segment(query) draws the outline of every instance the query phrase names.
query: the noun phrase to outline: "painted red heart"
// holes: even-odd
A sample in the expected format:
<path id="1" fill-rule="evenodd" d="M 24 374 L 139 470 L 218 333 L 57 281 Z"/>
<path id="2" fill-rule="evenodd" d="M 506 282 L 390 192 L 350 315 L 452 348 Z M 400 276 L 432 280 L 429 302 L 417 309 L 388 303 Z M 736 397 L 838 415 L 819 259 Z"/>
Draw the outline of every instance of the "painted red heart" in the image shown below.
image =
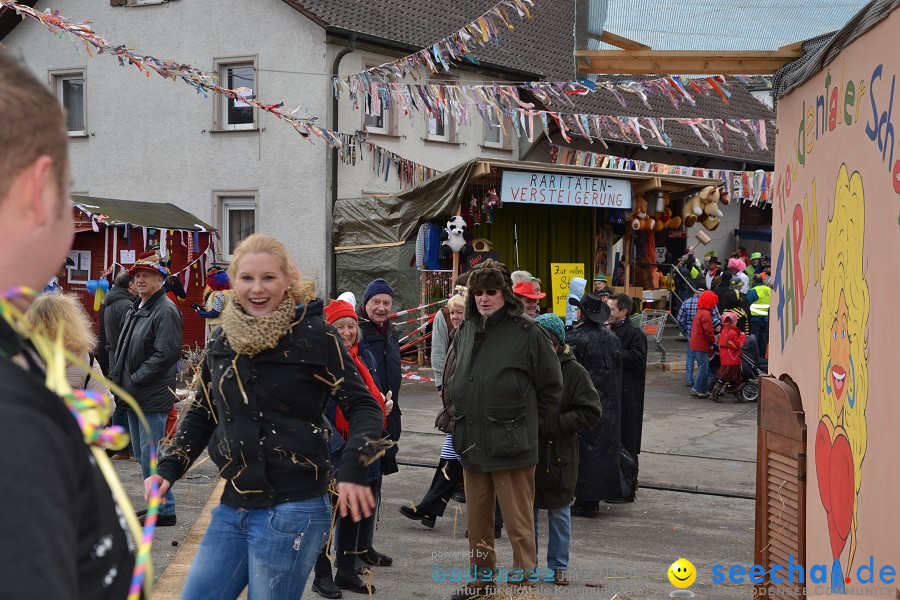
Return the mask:
<path id="1" fill-rule="evenodd" d="M 855 490 L 855 480 L 852 451 L 847 436 L 840 432 L 832 442 L 825 422 L 820 422 L 817 430 L 815 446 L 816 458 L 816 468 L 819 492 L 826 512 L 833 559 L 839 557 L 846 543 L 851 528 Z"/>

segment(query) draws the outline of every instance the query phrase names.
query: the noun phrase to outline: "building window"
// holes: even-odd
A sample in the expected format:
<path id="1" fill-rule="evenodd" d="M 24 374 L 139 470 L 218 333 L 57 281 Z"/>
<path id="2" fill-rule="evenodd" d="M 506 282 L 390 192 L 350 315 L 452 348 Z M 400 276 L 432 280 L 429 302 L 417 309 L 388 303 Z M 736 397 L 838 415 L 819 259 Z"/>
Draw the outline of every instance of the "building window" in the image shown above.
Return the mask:
<path id="1" fill-rule="evenodd" d="M 490 121 L 484 119 L 484 134 L 483 143 L 484 147 L 503 149 L 507 148 L 505 136 L 499 122 L 497 114 L 493 111 L 489 111 Z"/>
<path id="2" fill-rule="evenodd" d="M 366 132 L 371 133 L 387 135 L 395 135 L 395 126 L 394 111 L 388 108 L 381 102 L 388 93 L 384 88 L 377 104 L 372 94 L 366 94 L 365 98 L 364 117 L 364 128 Z"/>
<path id="3" fill-rule="evenodd" d="M 230 260 L 241 241 L 257 231 L 257 204 L 255 195 L 219 194 L 217 198 L 219 220 L 220 246 L 220 255 L 225 260 Z"/>
<path id="4" fill-rule="evenodd" d="M 427 139 L 431 141 L 452 142 L 456 142 L 456 124 L 448 106 L 442 115 L 429 115 L 428 122 Z M 455 80 L 444 79 L 431 81 L 432 84 L 439 84 L 452 85 L 456 83 Z"/>
<path id="5" fill-rule="evenodd" d="M 85 77 L 83 69 L 77 71 L 57 72 L 51 72 L 51 83 L 60 102 L 66 111 L 67 119 L 67 131 L 70 136 L 87 136 L 86 121 L 86 106 Z"/>
<path id="6" fill-rule="evenodd" d="M 86 284 L 90 278 L 91 268 L 91 251 L 71 250 L 68 255 L 73 264 L 66 266 L 67 274 L 67 279 L 69 284 Z"/>
<path id="7" fill-rule="evenodd" d="M 216 61 L 216 72 L 219 77 L 219 84 L 223 87 L 230 89 L 236 89 L 241 96 L 248 98 L 257 96 L 256 73 L 255 58 L 242 58 L 240 59 L 221 59 Z M 251 130 L 257 128 L 257 109 L 252 105 L 239 99 L 229 98 L 217 93 L 216 98 L 216 115 L 215 124 L 217 130 Z"/>

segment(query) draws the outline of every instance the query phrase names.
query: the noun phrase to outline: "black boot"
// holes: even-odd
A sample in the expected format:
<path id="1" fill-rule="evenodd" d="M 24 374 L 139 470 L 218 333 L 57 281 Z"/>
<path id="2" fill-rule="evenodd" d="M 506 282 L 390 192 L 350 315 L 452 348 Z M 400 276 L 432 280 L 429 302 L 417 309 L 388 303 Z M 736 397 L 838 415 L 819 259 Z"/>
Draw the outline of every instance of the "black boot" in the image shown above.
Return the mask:
<path id="1" fill-rule="evenodd" d="M 355 573 L 338 571 L 334 579 L 334 582 L 338 588 L 360 594 L 375 594 L 375 586 L 369 586 Z"/>
<path id="2" fill-rule="evenodd" d="M 315 577 L 312 584 L 312 590 L 320 596 L 324 598 L 333 599 L 341 599 L 343 594 L 330 576 L 326 577 Z"/>

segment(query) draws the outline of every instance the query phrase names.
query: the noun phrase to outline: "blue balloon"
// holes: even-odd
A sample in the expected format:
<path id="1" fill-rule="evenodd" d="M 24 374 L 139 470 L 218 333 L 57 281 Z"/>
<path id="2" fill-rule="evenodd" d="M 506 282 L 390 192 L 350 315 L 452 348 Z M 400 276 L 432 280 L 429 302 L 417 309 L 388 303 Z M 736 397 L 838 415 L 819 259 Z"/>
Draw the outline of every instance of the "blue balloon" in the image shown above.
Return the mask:
<path id="1" fill-rule="evenodd" d="M 89 280 L 87 283 L 87 289 L 89 293 L 93 294 L 97 290 L 98 286 L 99 285 L 97 280 Z"/>
<path id="2" fill-rule="evenodd" d="M 110 288 L 110 284 L 108 280 L 105 278 L 101 278 L 98 282 L 98 284 L 99 288 L 105 292 L 108 292 Z"/>

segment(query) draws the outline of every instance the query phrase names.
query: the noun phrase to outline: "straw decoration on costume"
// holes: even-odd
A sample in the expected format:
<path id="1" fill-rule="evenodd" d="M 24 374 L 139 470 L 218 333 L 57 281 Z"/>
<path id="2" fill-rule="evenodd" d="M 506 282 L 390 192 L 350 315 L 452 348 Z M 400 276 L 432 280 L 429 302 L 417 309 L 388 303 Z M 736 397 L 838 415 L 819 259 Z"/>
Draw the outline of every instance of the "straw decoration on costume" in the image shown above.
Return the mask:
<path id="1" fill-rule="evenodd" d="M 111 396 L 88 390 L 73 390 L 66 379 L 66 368 L 69 362 L 81 367 L 104 383 L 136 412 L 144 429 L 149 434 L 149 426 L 137 403 L 129 394 L 84 363 L 80 358 L 63 347 L 63 323 L 53 339 L 46 332 L 37 330 L 30 325 L 22 312 L 12 304 L 11 299 L 33 297 L 38 295 L 28 287 L 16 287 L 0 292 L 0 314 L 19 335 L 29 340 L 43 362 L 46 370 L 45 386 L 59 396 L 70 412 L 81 430 L 84 441 L 91 448 L 99 469 L 106 480 L 117 504 L 124 514 L 133 514 L 133 509 L 105 452 L 106 447 L 117 450 L 127 446 L 128 436 L 120 426 L 105 427 L 116 408 Z M 138 600 L 142 591 L 149 597 L 152 569 L 150 553 L 160 499 L 158 487 L 152 484 L 146 520 L 138 547 L 128 600 Z M 155 443 L 151 443 L 151 476 L 157 473 Z M 141 528 L 130 526 L 132 537 L 137 540 Z"/>

